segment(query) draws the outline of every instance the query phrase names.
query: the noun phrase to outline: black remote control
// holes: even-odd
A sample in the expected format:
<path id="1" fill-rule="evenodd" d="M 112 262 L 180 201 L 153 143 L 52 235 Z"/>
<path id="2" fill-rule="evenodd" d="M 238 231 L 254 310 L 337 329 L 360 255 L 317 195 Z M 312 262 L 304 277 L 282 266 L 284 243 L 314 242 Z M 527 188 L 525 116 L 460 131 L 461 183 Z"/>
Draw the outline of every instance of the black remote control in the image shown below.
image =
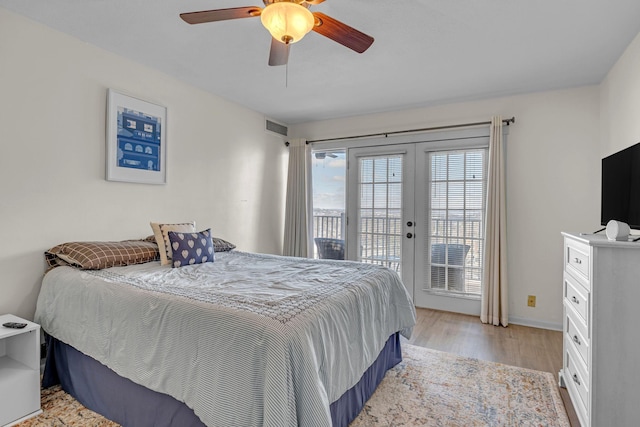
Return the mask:
<path id="1" fill-rule="evenodd" d="M 21 329 L 27 326 L 27 324 L 25 323 L 11 322 L 7 322 L 2 325 L 3 326 L 9 328 L 17 329 Z"/>

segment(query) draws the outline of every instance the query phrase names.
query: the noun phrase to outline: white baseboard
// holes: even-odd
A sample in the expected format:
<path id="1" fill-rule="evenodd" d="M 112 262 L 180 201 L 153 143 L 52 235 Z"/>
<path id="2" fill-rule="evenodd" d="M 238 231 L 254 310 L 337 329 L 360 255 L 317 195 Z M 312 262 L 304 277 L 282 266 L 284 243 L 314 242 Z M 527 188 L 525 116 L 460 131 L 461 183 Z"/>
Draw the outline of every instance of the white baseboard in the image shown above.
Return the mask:
<path id="1" fill-rule="evenodd" d="M 562 323 L 558 323 L 542 321 L 533 319 L 522 318 L 518 317 L 509 317 L 509 323 L 525 326 L 538 328 L 558 331 L 562 331 L 563 327 Z"/>

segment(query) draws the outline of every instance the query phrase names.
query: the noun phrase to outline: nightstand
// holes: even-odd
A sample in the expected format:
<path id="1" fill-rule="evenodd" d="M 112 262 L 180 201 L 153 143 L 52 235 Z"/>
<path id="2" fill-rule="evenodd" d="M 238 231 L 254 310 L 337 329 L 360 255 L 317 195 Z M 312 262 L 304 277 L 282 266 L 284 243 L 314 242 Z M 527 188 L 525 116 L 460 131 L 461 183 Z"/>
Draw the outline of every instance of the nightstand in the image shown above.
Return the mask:
<path id="1" fill-rule="evenodd" d="M 0 426 L 11 426 L 41 413 L 40 398 L 40 326 L 16 316 L 8 314 L 0 316 L 0 397 Z M 27 327 L 20 329 L 13 329 L 1 326 L 5 322 L 12 322 L 27 323 Z"/>

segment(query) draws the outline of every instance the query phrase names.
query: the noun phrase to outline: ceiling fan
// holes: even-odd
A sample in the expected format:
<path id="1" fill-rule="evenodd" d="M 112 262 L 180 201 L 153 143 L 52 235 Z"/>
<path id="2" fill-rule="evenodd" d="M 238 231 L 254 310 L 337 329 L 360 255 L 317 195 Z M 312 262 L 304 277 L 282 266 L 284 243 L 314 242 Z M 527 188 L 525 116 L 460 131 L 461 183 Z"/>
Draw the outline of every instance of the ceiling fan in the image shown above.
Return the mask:
<path id="1" fill-rule="evenodd" d="M 289 55 L 290 45 L 302 39 L 308 32 L 313 31 L 357 52 L 362 53 L 368 49 L 374 41 L 372 37 L 320 12 L 311 12 L 308 7 L 324 2 L 324 0 L 263 0 L 265 7 L 251 6 L 184 13 L 180 14 L 181 19 L 190 24 L 195 24 L 260 16 L 262 23 L 272 35 L 272 39 L 269 58 L 269 65 L 274 66 L 287 64 Z"/>

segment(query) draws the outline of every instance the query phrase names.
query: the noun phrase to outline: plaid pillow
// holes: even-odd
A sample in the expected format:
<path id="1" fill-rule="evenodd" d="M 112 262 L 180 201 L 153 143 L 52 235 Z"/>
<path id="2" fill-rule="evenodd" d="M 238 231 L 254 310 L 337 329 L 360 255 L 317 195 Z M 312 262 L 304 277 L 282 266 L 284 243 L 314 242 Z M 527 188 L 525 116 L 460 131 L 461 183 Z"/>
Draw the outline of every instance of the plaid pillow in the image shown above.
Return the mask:
<path id="1" fill-rule="evenodd" d="M 233 244 L 220 238 L 214 237 L 212 237 L 213 247 L 214 245 L 215 252 L 221 252 L 230 251 L 236 248 L 236 245 Z"/>
<path id="2" fill-rule="evenodd" d="M 57 245 L 45 252 L 45 258 L 50 268 L 62 265 L 68 265 L 83 269 L 98 269 L 144 263 L 159 260 L 158 246 L 154 243 L 138 240 L 128 240 L 117 242 L 70 242 Z"/>

